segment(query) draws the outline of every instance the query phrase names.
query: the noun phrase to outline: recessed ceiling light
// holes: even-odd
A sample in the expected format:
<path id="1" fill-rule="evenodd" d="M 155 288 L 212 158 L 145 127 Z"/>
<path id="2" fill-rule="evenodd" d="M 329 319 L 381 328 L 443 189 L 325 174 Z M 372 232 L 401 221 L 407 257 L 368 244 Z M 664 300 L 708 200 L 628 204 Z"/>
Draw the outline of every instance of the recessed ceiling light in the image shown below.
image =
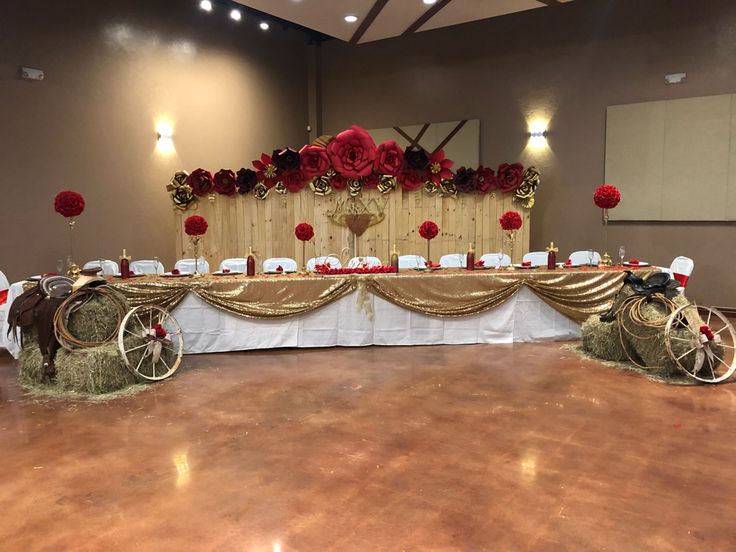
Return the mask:
<path id="1" fill-rule="evenodd" d="M 354 15 L 346 15 L 344 18 L 345 21 L 349 23 L 353 23 L 357 21 L 358 19 L 358 17 Z"/>
<path id="2" fill-rule="evenodd" d="M 234 20 L 235 21 L 239 21 L 242 19 L 242 15 L 240 11 L 236 9 L 232 9 L 230 13 L 230 18 Z"/>
<path id="3" fill-rule="evenodd" d="M 423 3 L 426 5 L 430 5 L 435 4 L 437 0 L 423 0 Z"/>
<path id="4" fill-rule="evenodd" d="M 269 25 L 267 22 L 261 22 L 259 25 L 260 29 L 261 29 L 264 31 L 268 30 L 270 26 Z"/>
<path id="5" fill-rule="evenodd" d="M 200 9 L 204 11 L 211 12 L 213 8 L 212 3 L 210 0 L 200 0 L 199 5 Z"/>

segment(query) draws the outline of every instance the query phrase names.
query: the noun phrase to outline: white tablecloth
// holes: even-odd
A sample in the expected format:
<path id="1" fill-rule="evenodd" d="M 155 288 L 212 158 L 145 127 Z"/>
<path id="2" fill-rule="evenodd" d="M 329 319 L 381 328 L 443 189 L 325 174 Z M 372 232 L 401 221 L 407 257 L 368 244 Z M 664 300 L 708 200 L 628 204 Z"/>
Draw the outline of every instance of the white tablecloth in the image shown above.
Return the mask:
<path id="1" fill-rule="evenodd" d="M 246 318 L 212 307 L 190 292 L 172 312 L 183 329 L 185 353 L 204 353 L 288 347 L 325 347 L 338 346 L 506 343 L 529 341 L 578 339 L 581 326 L 547 305 L 525 286 L 519 292 L 499 306 L 482 314 L 449 318 L 429 316 L 404 309 L 373 295 L 368 294 L 368 303 L 373 314 L 369 317 L 358 303 L 358 292 L 352 293 L 324 307 L 304 315 L 278 319 Z M 19 347 L 12 342 L 5 345 L 17 359 Z M 15 287 L 22 293 L 22 284 L 13 284 L 9 293 L 9 301 Z M 3 340 L 5 335 L 5 327 L 3 322 Z"/>

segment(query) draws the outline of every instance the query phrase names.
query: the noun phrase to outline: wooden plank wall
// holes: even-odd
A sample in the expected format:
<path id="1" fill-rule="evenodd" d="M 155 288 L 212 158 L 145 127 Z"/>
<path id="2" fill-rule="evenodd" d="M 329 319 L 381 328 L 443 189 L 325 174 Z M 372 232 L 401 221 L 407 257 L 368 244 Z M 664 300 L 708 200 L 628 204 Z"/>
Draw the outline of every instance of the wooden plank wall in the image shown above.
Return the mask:
<path id="1" fill-rule="evenodd" d="M 300 222 L 309 222 L 315 228 L 315 238 L 306 247 L 307 258 L 341 252 L 346 246 L 355 251 L 352 234 L 347 228 L 336 225 L 327 216 L 327 212 L 334 210 L 337 201 L 349 198 L 347 192 L 337 192 L 325 197 L 316 196 L 310 190 L 282 195 L 272 192 L 264 201 L 251 197 L 231 197 L 217 196 L 212 202 L 206 198 L 200 200 L 196 209 L 185 212 L 176 211 L 177 231 L 177 258 L 192 257 L 192 248 L 183 231 L 183 220 L 190 214 L 200 214 L 208 220 L 209 229 L 202 243 L 203 253 L 214 271 L 223 258 L 244 257 L 251 245 L 259 261 L 271 257 L 291 257 L 302 263 L 301 243 L 294 236 L 294 226 Z M 426 241 L 419 236 L 418 227 L 424 220 L 434 220 L 440 228 L 440 234 L 431 244 L 432 261 L 438 261 L 442 254 L 466 252 L 470 241 L 475 244 L 476 256 L 499 251 L 502 235 L 498 222 L 499 215 L 508 210 L 517 210 L 525 221 L 517 236 L 512 258 L 516 263 L 529 250 L 530 212 L 512 201 L 512 194 L 461 195 L 454 199 L 431 196 L 421 191 L 407 192 L 396 190 L 388 194 L 382 194 L 376 190 L 364 190 L 360 197 L 366 205 L 372 198 L 381 206 L 385 204 L 385 219 L 367 230 L 357 241 L 358 254 L 377 256 L 386 264 L 394 242 L 401 254 L 426 254 Z"/>

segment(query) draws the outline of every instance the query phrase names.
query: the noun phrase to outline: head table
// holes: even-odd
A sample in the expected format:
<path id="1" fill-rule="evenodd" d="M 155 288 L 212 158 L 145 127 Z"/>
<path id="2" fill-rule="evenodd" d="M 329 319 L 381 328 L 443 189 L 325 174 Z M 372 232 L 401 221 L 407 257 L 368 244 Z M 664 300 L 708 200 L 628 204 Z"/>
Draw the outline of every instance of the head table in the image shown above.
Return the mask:
<path id="1" fill-rule="evenodd" d="M 111 285 L 125 296 L 132 306 L 155 304 L 170 309 L 181 325 L 187 354 L 282 347 L 304 347 L 488 343 L 579 338 L 579 324 L 589 316 L 607 310 L 623 284 L 624 272 L 618 268 L 508 270 L 499 269 L 479 270 L 448 269 L 437 271 L 402 271 L 398 274 L 336 275 L 296 274 L 244 276 L 238 275 L 169 278 L 152 276 L 124 280 L 110 278 Z M 17 346 L 7 342 L 8 349 L 17 356 Z"/>

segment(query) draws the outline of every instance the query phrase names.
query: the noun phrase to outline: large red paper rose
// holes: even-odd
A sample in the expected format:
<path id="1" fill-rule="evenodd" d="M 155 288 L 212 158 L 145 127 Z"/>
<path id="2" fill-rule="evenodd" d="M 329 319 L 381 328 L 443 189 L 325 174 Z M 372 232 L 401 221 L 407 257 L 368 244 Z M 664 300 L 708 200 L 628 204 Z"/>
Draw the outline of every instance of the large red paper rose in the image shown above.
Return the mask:
<path id="1" fill-rule="evenodd" d="M 265 153 L 263 153 L 260 159 L 251 162 L 256 170 L 257 182 L 264 184 L 267 188 L 271 188 L 276 185 L 280 176 L 280 172 L 275 165 L 271 157 Z"/>
<path id="2" fill-rule="evenodd" d="M 594 202 L 599 208 L 606 209 L 611 209 L 617 206 L 621 199 L 621 195 L 619 191 L 615 186 L 609 185 L 602 185 L 595 190 L 594 197 Z"/>
<path id="3" fill-rule="evenodd" d="M 314 236 L 314 232 L 313 228 L 310 224 L 306 223 L 299 223 L 295 228 L 295 236 L 301 241 L 307 241 L 311 240 Z"/>
<path id="4" fill-rule="evenodd" d="M 293 169 L 285 171 L 282 175 L 282 181 L 288 191 L 294 193 L 298 192 L 305 186 L 306 182 L 302 173 L 299 169 Z"/>
<path id="5" fill-rule="evenodd" d="M 376 146 L 372 138 L 363 128 L 354 125 L 348 129 L 340 133 L 328 144 L 327 149 L 333 168 L 347 178 L 355 179 L 366 176 L 372 172 L 374 162 L 376 158 Z"/>
<path id="6" fill-rule="evenodd" d="M 222 195 L 231 196 L 236 193 L 236 177 L 233 171 L 228 169 L 222 169 L 215 174 L 213 179 L 214 185 L 214 189 L 217 193 Z"/>
<path id="7" fill-rule="evenodd" d="M 487 167 L 480 166 L 476 172 L 476 190 L 480 193 L 486 193 L 498 189 L 498 181 L 494 171 Z"/>
<path id="8" fill-rule="evenodd" d="M 315 177 L 324 175 L 330 167 L 330 160 L 327 151 L 324 147 L 315 145 L 305 145 L 299 152 L 301 159 L 301 171 L 304 177 L 309 180 Z"/>
<path id="9" fill-rule="evenodd" d="M 185 220 L 184 225 L 185 233 L 190 236 L 200 236 L 205 234 L 208 228 L 208 224 L 205 218 L 199 215 L 191 215 Z"/>
<path id="10" fill-rule="evenodd" d="M 206 196 L 214 190 L 214 183 L 212 175 L 209 171 L 201 168 L 198 168 L 191 173 L 187 178 L 186 182 L 191 188 L 193 193 L 198 196 Z"/>
<path id="11" fill-rule="evenodd" d="M 452 173 L 449 169 L 454 165 L 454 161 L 446 158 L 443 150 L 438 150 L 438 151 L 430 155 L 425 177 L 426 180 L 438 185 L 444 180 L 448 180 L 452 178 Z"/>
<path id="12" fill-rule="evenodd" d="M 395 141 L 385 141 L 378 145 L 376 153 L 376 157 L 374 166 L 377 173 L 385 175 L 397 176 L 402 167 L 404 160 L 404 152 Z"/>
<path id="13" fill-rule="evenodd" d="M 508 164 L 503 164 L 499 165 L 497 172 L 497 178 L 499 189 L 503 192 L 511 192 L 516 190 L 522 182 L 523 178 L 524 167 L 520 163 Z"/>
<path id="14" fill-rule="evenodd" d="M 421 174 L 413 169 L 407 168 L 400 171 L 396 179 L 403 189 L 409 191 L 415 190 L 421 187 L 422 183 Z"/>
<path id="15" fill-rule="evenodd" d="M 434 239 L 439 233 L 439 229 L 436 223 L 432 221 L 424 221 L 420 226 L 418 230 L 421 237 L 428 240 Z"/>
<path id="16" fill-rule="evenodd" d="M 77 192 L 65 190 L 60 192 L 55 196 L 54 203 L 54 208 L 56 212 L 67 218 L 79 216 L 83 211 L 85 207 L 85 201 L 82 195 Z"/>
<path id="17" fill-rule="evenodd" d="M 518 212 L 514 211 L 508 211 L 502 215 L 499 220 L 501 228 L 505 231 L 514 231 L 520 229 L 522 225 L 522 219 Z"/>

